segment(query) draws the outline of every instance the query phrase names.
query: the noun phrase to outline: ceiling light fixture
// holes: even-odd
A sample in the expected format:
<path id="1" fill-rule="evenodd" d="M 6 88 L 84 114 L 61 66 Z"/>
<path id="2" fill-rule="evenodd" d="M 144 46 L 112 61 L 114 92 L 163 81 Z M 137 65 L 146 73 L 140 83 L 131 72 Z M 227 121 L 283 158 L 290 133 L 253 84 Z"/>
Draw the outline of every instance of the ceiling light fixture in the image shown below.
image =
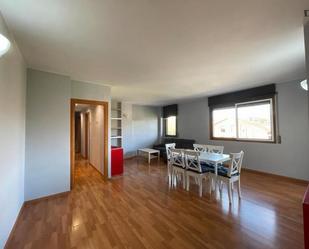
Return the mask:
<path id="1" fill-rule="evenodd" d="M 305 90 L 308 91 L 308 88 L 307 79 L 306 79 L 300 82 L 302 83 L 300 83 L 301 87 Z"/>
<path id="2" fill-rule="evenodd" d="M 6 37 L 1 34 L 0 35 L 0 57 L 6 53 L 10 48 L 10 42 Z"/>

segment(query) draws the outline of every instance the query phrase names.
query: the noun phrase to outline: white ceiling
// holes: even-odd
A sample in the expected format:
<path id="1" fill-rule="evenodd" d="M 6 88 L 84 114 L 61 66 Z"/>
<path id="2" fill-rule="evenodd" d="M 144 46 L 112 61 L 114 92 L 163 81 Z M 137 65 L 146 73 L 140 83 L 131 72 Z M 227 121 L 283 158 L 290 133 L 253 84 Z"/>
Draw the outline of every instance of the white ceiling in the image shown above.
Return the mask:
<path id="1" fill-rule="evenodd" d="M 114 98 L 145 104 L 161 104 L 194 97 L 205 96 L 268 83 L 280 83 L 305 77 L 305 65 L 303 31 L 304 9 L 309 9 L 309 0 L 142 0 L 65 0 L 0 0 L 0 9 L 16 39 L 29 67 L 37 69 L 69 75 L 74 79 L 104 84 L 112 86 L 112 93 Z"/>

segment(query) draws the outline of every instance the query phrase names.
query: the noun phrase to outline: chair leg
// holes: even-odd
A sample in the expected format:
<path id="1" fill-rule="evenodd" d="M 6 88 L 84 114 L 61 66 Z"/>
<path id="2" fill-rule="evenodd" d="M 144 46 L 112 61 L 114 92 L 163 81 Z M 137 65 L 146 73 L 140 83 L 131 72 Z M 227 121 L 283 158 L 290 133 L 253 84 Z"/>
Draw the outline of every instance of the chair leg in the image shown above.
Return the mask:
<path id="1" fill-rule="evenodd" d="M 184 171 L 182 174 L 183 185 L 183 189 L 186 189 L 186 175 Z"/>
<path id="2" fill-rule="evenodd" d="M 212 186 L 212 182 L 213 180 L 211 176 L 209 178 L 209 194 L 211 195 Z"/>
<path id="3" fill-rule="evenodd" d="M 178 182 L 178 177 L 179 179 L 178 174 L 178 173 L 175 174 L 174 185 L 176 189 Z"/>
<path id="4" fill-rule="evenodd" d="M 231 191 L 232 185 L 231 187 L 231 182 L 229 182 L 228 185 L 228 192 L 229 202 L 231 205 L 232 201 Z"/>
<path id="5" fill-rule="evenodd" d="M 242 198 L 241 193 L 240 183 L 240 179 L 239 177 L 237 187 L 239 199 Z"/>
<path id="6" fill-rule="evenodd" d="M 219 191 L 222 192 L 223 186 L 223 181 L 220 181 L 220 184 Z"/>
<path id="7" fill-rule="evenodd" d="M 202 178 L 199 177 L 198 179 L 199 189 L 199 196 L 202 197 Z"/>
<path id="8" fill-rule="evenodd" d="M 171 180 L 171 169 L 169 165 L 167 166 L 168 174 L 168 183 L 170 187 L 172 181 Z"/>
<path id="9" fill-rule="evenodd" d="M 217 193 L 218 179 L 217 175 L 216 177 L 215 175 L 214 184 L 214 189 L 215 193 Z"/>
<path id="10" fill-rule="evenodd" d="M 176 173 L 174 169 L 173 168 L 172 175 L 172 183 L 173 187 L 176 187 L 177 185 Z"/>
<path id="11" fill-rule="evenodd" d="M 186 180 L 186 190 L 189 191 L 190 185 L 190 177 L 187 173 Z"/>

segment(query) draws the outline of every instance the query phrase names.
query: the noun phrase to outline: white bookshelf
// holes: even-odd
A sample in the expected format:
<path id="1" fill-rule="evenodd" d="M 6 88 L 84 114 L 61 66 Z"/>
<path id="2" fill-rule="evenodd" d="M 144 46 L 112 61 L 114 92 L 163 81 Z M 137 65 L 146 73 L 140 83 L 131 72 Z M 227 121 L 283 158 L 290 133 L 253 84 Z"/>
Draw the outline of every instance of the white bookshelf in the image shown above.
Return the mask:
<path id="1" fill-rule="evenodd" d="M 111 145 L 121 147 L 122 145 L 122 107 L 121 102 L 116 101 L 112 100 L 111 103 Z"/>

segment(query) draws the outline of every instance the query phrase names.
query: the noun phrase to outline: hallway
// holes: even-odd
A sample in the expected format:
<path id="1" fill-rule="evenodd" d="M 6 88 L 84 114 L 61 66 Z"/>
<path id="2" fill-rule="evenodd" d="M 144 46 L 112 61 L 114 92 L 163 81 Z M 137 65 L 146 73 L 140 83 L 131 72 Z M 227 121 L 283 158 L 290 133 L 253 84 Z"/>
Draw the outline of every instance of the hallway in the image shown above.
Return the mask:
<path id="1" fill-rule="evenodd" d="M 240 204 L 234 194 L 234 205 L 230 208 L 225 188 L 221 197 L 206 195 L 199 199 L 197 189 L 193 184 L 189 193 L 180 188 L 169 190 L 166 180 L 166 166 L 162 163 L 154 163 L 149 166 L 143 159 L 131 159 L 126 161 L 125 173 L 123 177 L 117 177 L 105 182 L 100 174 L 80 158 L 76 163 L 76 184 L 73 191 L 64 195 L 34 202 L 25 206 L 7 249 L 13 249 L 80 248 L 177 248 L 258 248 L 303 248 L 303 242 L 301 200 L 305 185 L 299 183 L 283 181 L 244 171 L 242 184 L 243 198 Z M 260 185 L 264 186 L 262 191 Z"/>

